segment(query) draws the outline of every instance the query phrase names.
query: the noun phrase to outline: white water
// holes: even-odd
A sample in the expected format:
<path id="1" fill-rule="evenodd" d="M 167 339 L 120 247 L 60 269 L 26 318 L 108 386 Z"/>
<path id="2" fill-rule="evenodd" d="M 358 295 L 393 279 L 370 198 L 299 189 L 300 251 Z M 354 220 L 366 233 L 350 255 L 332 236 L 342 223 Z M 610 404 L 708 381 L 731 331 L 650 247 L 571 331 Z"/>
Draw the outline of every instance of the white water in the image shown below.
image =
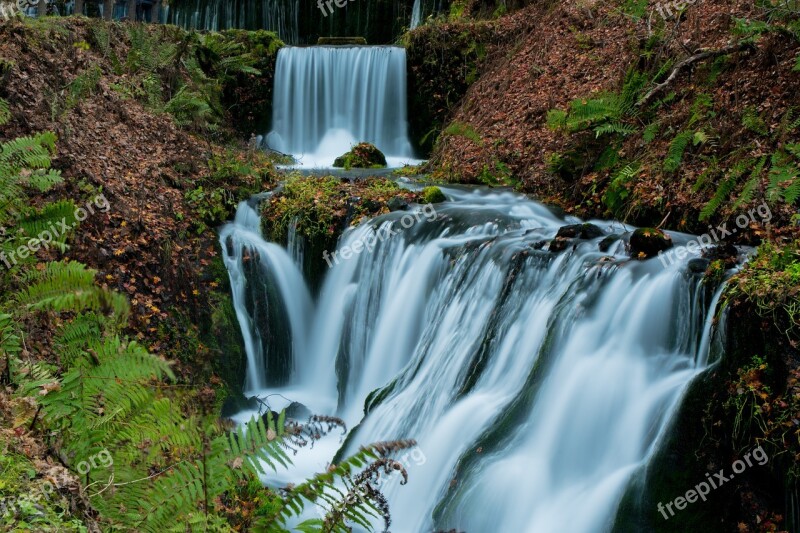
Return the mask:
<path id="1" fill-rule="evenodd" d="M 313 312 L 297 269 L 284 250 L 262 241 L 255 232 L 254 211 L 248 206 L 222 234 L 237 240 L 227 261 L 243 333 L 252 339 L 243 293 L 242 246 L 259 250 L 264 265 L 287 283 L 278 290 L 300 296 L 286 305 L 293 336 L 307 335 L 294 345 L 294 372 L 286 385 L 259 391 L 261 397 L 277 392 L 308 405 L 313 411 L 344 416 L 350 428 L 361 422 L 348 453 L 367 442 L 412 437 L 419 441 L 408 486 L 387 485 L 395 533 L 456 529 L 473 533 L 514 532 L 598 532 L 608 530 L 624 491 L 637 470 L 646 465 L 692 377 L 706 367 L 715 298 L 705 298 L 699 279 L 686 274 L 681 264 L 663 268 L 659 261 L 630 261 L 622 252 L 611 259 L 597 250 L 599 238 L 557 255 L 533 249 L 533 244 L 552 237 L 564 223 L 543 206 L 513 194 L 445 190 L 454 202 L 437 205 L 437 220 L 422 219 L 398 235 L 378 243 L 374 250 L 335 265 L 328 273 Z M 277 476 L 282 481 L 293 481 L 325 467 L 338 443 L 334 440 L 297 457 L 297 470 Z M 403 212 L 388 214 L 355 229 L 343 238 L 343 244 L 363 238 L 370 226 L 398 225 Z M 383 401 L 363 417 L 364 400 L 371 391 L 395 383 Z M 263 353 L 248 347 L 249 370 L 264 372 Z M 340 373 L 341 402 L 337 399 L 336 360 L 349 367 Z M 621 232 L 620 224 L 598 223 L 606 232 Z M 266 377 L 247 375 L 255 389 Z"/>
<path id="2" fill-rule="evenodd" d="M 404 48 L 389 46 L 315 46 L 311 47 L 285 47 L 278 51 L 273 102 L 273 129 L 266 138 L 269 148 L 294 156 L 301 167 L 331 167 L 335 158 L 349 151 L 352 146 L 360 142 L 371 142 L 386 155 L 389 166 L 398 166 L 414 160 L 407 130 L 406 55 Z"/>
<path id="3" fill-rule="evenodd" d="M 412 16 L 410 25 L 410 29 L 415 29 L 420 25 L 422 18 L 422 0 L 415 0 L 412 10 Z"/>

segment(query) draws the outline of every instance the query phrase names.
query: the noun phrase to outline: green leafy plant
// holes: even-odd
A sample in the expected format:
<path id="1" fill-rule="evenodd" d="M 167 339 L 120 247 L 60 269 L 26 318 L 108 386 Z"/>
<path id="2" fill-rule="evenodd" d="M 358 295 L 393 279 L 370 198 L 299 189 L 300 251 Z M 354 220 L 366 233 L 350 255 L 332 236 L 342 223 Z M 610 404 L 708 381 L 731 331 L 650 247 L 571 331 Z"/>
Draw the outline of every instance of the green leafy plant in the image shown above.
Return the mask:
<path id="1" fill-rule="evenodd" d="M 693 141 L 695 134 L 690 131 L 683 131 L 676 135 L 676 136 L 670 144 L 666 158 L 664 162 L 664 170 L 669 173 L 674 173 L 679 168 L 685 152 L 691 141 Z"/>

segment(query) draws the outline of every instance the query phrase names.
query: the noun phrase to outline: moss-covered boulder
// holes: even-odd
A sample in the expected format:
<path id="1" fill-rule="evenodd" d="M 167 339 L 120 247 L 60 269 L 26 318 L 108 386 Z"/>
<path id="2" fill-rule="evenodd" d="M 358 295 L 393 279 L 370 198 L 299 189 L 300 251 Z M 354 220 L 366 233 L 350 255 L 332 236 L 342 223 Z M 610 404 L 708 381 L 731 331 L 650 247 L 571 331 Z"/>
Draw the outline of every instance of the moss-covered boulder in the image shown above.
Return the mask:
<path id="1" fill-rule="evenodd" d="M 423 189 L 422 194 L 422 203 L 430 204 L 443 202 L 447 200 L 446 196 L 444 194 L 439 187 L 434 186 L 430 186 Z"/>
<path id="2" fill-rule="evenodd" d="M 337 158 L 333 163 L 333 167 L 349 169 L 354 168 L 384 168 L 388 165 L 384 154 L 376 147 L 369 143 L 363 142 L 356 145 L 348 152 Z"/>
<path id="3" fill-rule="evenodd" d="M 285 245 L 291 228 L 302 243 L 303 249 L 303 271 L 313 291 L 317 290 L 327 269 L 341 261 L 334 255 L 340 235 L 350 226 L 357 224 L 365 217 L 369 218 L 388 213 L 394 208 L 402 209 L 403 205 L 421 202 L 420 194 L 399 187 L 395 182 L 384 178 L 374 178 L 352 181 L 330 177 L 292 177 L 287 180 L 282 190 L 274 195 L 262 205 L 262 232 L 269 240 Z"/>
<path id="4" fill-rule="evenodd" d="M 671 237 L 659 229 L 653 228 L 641 228 L 634 231 L 629 240 L 629 245 L 631 256 L 636 259 L 645 259 L 657 256 L 659 252 L 672 248 L 673 244 Z"/>

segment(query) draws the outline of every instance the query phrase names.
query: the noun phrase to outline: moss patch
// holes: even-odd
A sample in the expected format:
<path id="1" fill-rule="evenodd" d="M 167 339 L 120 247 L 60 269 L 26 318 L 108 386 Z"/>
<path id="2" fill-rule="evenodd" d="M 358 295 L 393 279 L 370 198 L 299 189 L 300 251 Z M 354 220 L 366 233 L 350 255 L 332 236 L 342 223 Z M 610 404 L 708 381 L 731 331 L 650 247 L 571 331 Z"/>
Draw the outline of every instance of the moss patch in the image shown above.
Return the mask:
<path id="1" fill-rule="evenodd" d="M 439 187 L 434 186 L 430 186 L 423 189 L 422 193 L 422 197 L 423 203 L 429 204 L 438 203 L 446 201 L 446 197 Z"/>
<path id="2" fill-rule="evenodd" d="M 353 146 L 350 151 L 335 159 L 332 167 L 349 169 L 354 168 L 384 168 L 388 165 L 384 154 L 376 147 L 369 143 L 364 142 Z"/>
<path id="3" fill-rule="evenodd" d="M 323 257 L 324 251 L 333 252 L 342 233 L 348 226 L 356 224 L 364 217 L 372 217 L 390 212 L 389 202 L 395 199 L 410 202 L 420 202 L 420 195 L 400 188 L 395 182 L 384 178 L 372 178 L 356 182 L 343 181 L 335 177 L 296 177 L 288 179 L 281 193 L 275 195 L 263 207 L 262 232 L 269 240 L 286 245 L 290 228 L 294 224 L 296 233 L 304 242 L 304 272 L 312 287 L 316 288 L 326 268 L 326 263 Z"/>

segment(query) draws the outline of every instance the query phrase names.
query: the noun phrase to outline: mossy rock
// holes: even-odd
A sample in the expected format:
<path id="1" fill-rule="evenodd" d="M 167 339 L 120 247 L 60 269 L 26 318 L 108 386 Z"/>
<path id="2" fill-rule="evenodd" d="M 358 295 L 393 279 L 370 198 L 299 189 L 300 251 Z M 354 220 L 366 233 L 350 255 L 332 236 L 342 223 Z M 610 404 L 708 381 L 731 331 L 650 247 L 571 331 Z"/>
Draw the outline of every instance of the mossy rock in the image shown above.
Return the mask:
<path id="1" fill-rule="evenodd" d="M 445 201 L 448 199 L 446 197 L 439 187 L 435 186 L 430 186 L 423 189 L 422 193 L 422 197 L 423 203 L 428 204 L 440 203 Z"/>
<path id="2" fill-rule="evenodd" d="M 378 148 L 371 144 L 364 142 L 356 145 L 348 152 L 337 158 L 334 162 L 333 167 L 349 169 L 354 168 L 384 168 L 388 165 L 385 156 Z"/>
<path id="3" fill-rule="evenodd" d="M 653 228 L 641 228 L 634 231 L 629 241 L 631 256 L 636 259 L 645 259 L 657 256 L 659 252 L 672 248 L 673 244 L 671 237 L 659 229 Z"/>

